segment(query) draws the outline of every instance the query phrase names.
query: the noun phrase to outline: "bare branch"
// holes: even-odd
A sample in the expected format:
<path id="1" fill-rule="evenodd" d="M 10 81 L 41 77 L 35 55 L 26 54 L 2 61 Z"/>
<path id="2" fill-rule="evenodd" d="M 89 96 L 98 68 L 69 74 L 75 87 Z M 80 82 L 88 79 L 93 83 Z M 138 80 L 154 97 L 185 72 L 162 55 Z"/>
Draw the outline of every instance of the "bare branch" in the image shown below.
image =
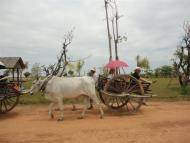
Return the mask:
<path id="1" fill-rule="evenodd" d="M 68 63 L 67 58 L 67 51 L 68 51 L 67 49 L 68 47 L 71 43 L 73 38 L 73 34 L 74 28 L 66 34 L 63 39 L 62 50 L 60 56 L 59 56 L 57 61 L 58 61 L 52 73 L 52 75 L 61 76 L 63 76 L 65 70 Z"/>
<path id="2" fill-rule="evenodd" d="M 187 81 L 189 81 L 190 75 L 190 23 L 189 21 L 185 21 L 187 22 L 184 22 L 183 28 L 185 33 L 182 39 L 181 46 L 179 49 L 178 47 L 174 55 L 176 58 L 177 59 L 173 60 L 175 69 L 177 74 L 178 74 L 179 80 L 181 86 L 185 86 L 187 85 Z"/>

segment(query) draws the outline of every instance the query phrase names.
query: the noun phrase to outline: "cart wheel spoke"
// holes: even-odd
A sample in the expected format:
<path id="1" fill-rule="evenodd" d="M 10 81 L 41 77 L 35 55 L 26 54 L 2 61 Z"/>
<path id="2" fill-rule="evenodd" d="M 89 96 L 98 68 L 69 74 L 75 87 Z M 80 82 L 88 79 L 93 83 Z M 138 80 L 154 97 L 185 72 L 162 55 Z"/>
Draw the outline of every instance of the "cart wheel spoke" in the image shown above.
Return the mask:
<path id="1" fill-rule="evenodd" d="M 132 102 L 130 100 L 129 103 L 131 106 L 134 112 L 135 109 L 136 111 L 136 109 Z"/>
<path id="2" fill-rule="evenodd" d="M 1 110 L 0 114 L 3 110 L 2 107 L 2 101 L 0 101 L 0 112 Z"/>
<path id="3" fill-rule="evenodd" d="M 17 104 L 19 100 L 19 95 L 11 95 L 9 94 L 5 96 L 0 102 L 0 113 L 5 113 L 13 109 Z"/>
<path id="4" fill-rule="evenodd" d="M 4 100 L 3 102 L 3 106 L 4 104 L 5 111 L 7 111 L 7 106 Z"/>
<path id="5" fill-rule="evenodd" d="M 111 108 L 116 109 L 122 108 L 122 107 L 126 105 L 127 111 L 133 112 L 138 110 L 142 104 L 141 99 L 127 96 L 127 93 L 128 94 L 139 94 L 137 95 L 144 93 L 143 89 L 139 87 L 141 87 L 141 86 L 137 79 L 129 75 L 116 75 L 116 76 L 109 80 L 105 85 L 104 90 L 106 92 L 101 92 L 100 90 L 100 98 L 104 104 Z M 126 96 L 122 97 L 121 98 L 120 94 L 124 94 L 122 93 L 126 94 Z M 111 95 L 109 94 L 113 94 L 113 96 Z"/>

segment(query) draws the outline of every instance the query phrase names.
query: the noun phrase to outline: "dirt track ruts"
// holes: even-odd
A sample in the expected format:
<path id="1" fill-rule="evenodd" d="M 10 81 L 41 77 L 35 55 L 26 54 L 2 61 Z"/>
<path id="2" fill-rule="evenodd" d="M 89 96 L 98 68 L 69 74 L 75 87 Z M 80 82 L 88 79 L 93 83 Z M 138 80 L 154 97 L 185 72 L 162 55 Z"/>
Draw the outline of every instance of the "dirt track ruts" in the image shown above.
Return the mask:
<path id="1" fill-rule="evenodd" d="M 55 111 L 55 119 L 49 119 L 48 114 L 48 105 L 35 105 L 17 106 L 14 110 L 9 113 L 4 115 L 0 115 L 0 143 L 62 143 L 66 142 L 71 143 L 190 143 L 190 102 L 185 101 L 181 102 L 149 102 L 147 107 L 142 107 L 140 111 L 136 114 L 132 115 L 126 115 L 124 110 L 116 111 L 111 111 L 104 107 L 105 115 L 105 119 L 99 119 L 99 112 L 97 108 L 87 112 L 86 118 L 82 120 L 78 120 L 77 118 L 80 114 L 82 107 L 81 105 L 78 105 L 78 110 L 74 111 L 71 111 L 72 107 L 71 105 L 66 105 L 64 109 L 64 113 L 65 117 L 63 122 L 57 122 L 56 120 L 59 114 L 59 111 Z"/>

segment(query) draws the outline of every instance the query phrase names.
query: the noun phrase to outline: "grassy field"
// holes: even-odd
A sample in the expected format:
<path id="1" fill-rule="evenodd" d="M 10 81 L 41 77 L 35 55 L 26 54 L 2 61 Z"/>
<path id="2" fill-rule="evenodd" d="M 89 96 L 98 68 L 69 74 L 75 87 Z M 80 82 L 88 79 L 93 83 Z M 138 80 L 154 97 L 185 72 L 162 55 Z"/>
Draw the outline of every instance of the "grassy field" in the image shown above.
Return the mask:
<path id="1" fill-rule="evenodd" d="M 152 84 L 151 88 L 152 88 L 153 93 L 157 95 L 156 97 L 149 99 L 152 101 L 162 100 L 163 101 L 171 101 L 186 100 L 190 100 L 190 87 L 189 87 L 186 89 L 181 89 L 181 88 L 177 80 L 178 79 L 172 78 L 174 79 L 168 78 L 153 78 L 149 80 L 155 81 L 156 80 L 157 82 L 153 84 Z M 25 94 L 21 95 L 20 100 L 20 104 L 32 104 L 45 103 L 49 103 L 45 98 L 43 94 L 39 92 L 39 93 L 33 95 Z M 30 81 L 24 82 L 24 87 L 27 89 L 31 88 L 32 80 L 28 80 Z M 69 103 L 70 103 L 70 100 L 64 100 L 64 102 Z M 78 102 L 80 103 L 82 99 L 79 99 Z"/>
<path id="2" fill-rule="evenodd" d="M 37 93 L 32 95 L 28 94 L 25 94 L 21 95 L 20 100 L 20 104 L 31 104 L 44 103 L 48 103 L 48 102 L 44 97 L 43 93 L 39 92 Z M 23 83 L 25 89 L 29 89 L 31 87 L 32 83 L 33 80 L 28 80 L 28 81 Z"/>
<path id="3" fill-rule="evenodd" d="M 179 100 L 190 100 L 190 87 L 188 87 L 185 89 L 181 89 L 180 85 L 179 84 L 177 79 L 175 78 L 155 78 L 150 80 L 155 81 L 153 80 L 157 81 L 156 83 L 152 84 L 151 88 L 152 88 L 153 93 L 157 95 L 157 97 L 154 97 L 153 100 L 159 99 L 160 100 L 174 101 Z"/>

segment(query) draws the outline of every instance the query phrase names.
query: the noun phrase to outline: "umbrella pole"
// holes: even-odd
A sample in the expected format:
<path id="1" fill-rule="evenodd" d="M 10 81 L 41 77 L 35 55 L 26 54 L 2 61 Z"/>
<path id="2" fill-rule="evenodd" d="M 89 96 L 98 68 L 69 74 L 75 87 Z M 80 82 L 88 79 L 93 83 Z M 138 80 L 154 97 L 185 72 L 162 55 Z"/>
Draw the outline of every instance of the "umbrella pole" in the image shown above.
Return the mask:
<path id="1" fill-rule="evenodd" d="M 124 75 L 125 73 L 125 71 L 123 67 L 122 68 Z"/>

